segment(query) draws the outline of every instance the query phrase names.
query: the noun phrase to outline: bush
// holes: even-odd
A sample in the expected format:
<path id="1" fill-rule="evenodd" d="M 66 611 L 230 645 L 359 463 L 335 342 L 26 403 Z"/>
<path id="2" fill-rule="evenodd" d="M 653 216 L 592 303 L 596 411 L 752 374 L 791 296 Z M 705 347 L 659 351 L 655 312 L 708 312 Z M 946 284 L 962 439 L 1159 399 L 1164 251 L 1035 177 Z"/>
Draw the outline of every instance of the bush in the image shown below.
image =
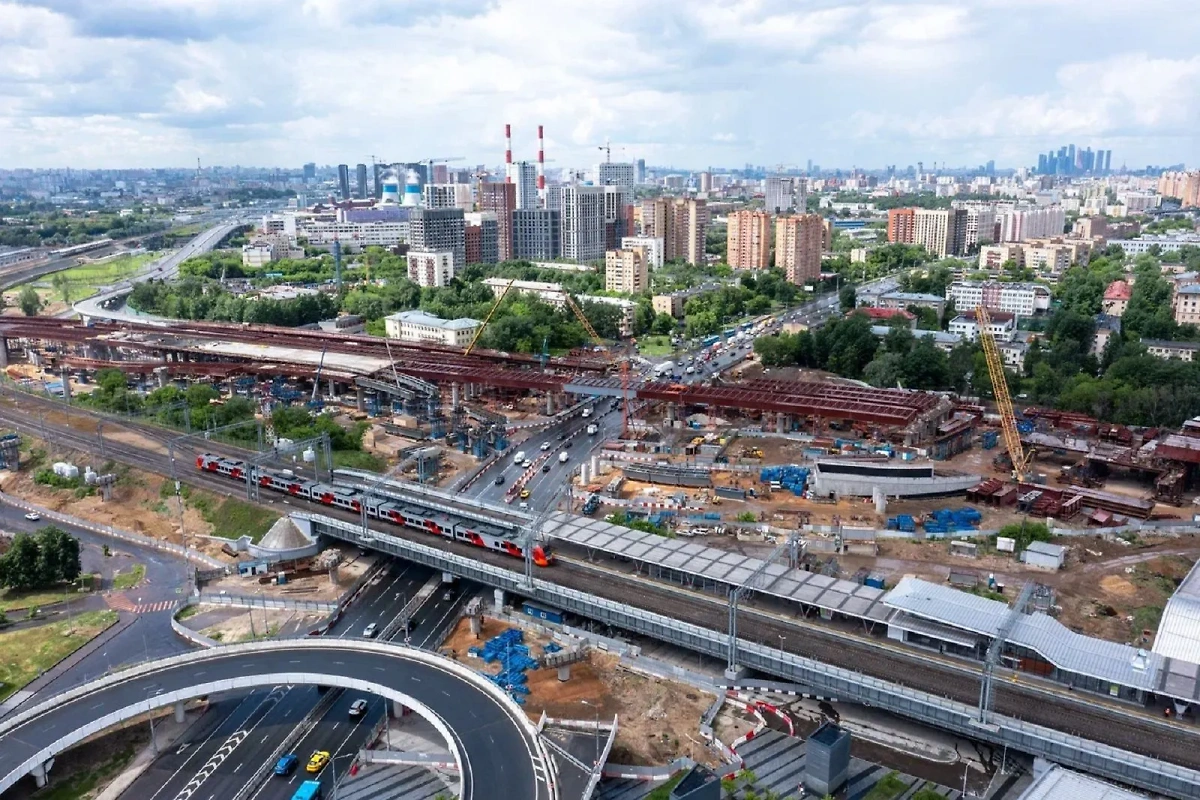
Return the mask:
<path id="1" fill-rule="evenodd" d="M 1022 521 L 1021 523 L 1016 523 L 1005 526 L 998 531 L 998 536 L 1015 539 L 1016 549 L 1019 552 L 1027 548 L 1029 544 L 1035 541 L 1050 542 L 1053 537 L 1046 523 Z"/>

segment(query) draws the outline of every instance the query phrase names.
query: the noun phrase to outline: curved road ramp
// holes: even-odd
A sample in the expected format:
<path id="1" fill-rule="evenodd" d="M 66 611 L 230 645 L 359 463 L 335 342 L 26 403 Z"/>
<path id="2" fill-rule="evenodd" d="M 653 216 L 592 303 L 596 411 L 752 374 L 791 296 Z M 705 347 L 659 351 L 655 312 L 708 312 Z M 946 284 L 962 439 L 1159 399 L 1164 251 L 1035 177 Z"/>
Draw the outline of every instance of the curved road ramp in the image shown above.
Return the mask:
<path id="1" fill-rule="evenodd" d="M 386 642 L 300 639 L 230 645 L 145 663 L 67 691 L 0 723 L 0 794 L 29 774 L 42 784 L 55 755 L 97 733 L 149 711 L 208 694 L 282 684 L 317 684 L 373 693 L 409 707 L 429 720 L 445 739 L 460 771 L 463 799 L 501 797 L 557 800 L 551 762 L 534 728 L 520 708 L 496 686 L 468 668 L 433 654 Z"/>

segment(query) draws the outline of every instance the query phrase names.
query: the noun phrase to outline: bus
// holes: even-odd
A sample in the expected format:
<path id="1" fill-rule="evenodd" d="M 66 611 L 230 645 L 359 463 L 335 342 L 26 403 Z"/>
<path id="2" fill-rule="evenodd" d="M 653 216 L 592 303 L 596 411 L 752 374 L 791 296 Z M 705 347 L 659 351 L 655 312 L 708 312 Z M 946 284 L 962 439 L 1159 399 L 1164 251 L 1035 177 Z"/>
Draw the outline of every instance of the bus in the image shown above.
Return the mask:
<path id="1" fill-rule="evenodd" d="M 301 784 L 293 795 L 291 800 L 322 800 L 322 784 L 317 780 L 307 780 Z"/>

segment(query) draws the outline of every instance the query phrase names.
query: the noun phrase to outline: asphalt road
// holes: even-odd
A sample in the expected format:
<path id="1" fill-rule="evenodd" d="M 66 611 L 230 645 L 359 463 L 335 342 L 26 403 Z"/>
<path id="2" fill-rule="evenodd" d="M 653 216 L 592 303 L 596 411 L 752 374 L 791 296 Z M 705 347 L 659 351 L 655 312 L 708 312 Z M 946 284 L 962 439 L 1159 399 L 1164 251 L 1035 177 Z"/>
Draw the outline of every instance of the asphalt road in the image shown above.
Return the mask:
<path id="1" fill-rule="evenodd" d="M 463 799 L 498 796 L 532 798 L 545 797 L 546 788 L 539 781 L 526 731 L 507 710 L 486 691 L 437 665 L 403 659 L 400 652 L 382 653 L 356 650 L 296 651 L 263 651 L 255 653 L 215 653 L 201 662 L 168 667 L 143 676 L 129 678 L 104 690 L 60 703 L 36 717 L 0 735 L 0 782 L 15 779 L 18 765 L 87 721 L 128 707 L 152 696 L 193 686 L 200 680 L 207 682 L 235 679 L 268 672 L 281 673 L 297 669 L 326 670 L 344 678 L 383 684 L 421 699 L 449 726 L 462 752 Z M 207 798 L 199 788 L 185 796 Z"/>

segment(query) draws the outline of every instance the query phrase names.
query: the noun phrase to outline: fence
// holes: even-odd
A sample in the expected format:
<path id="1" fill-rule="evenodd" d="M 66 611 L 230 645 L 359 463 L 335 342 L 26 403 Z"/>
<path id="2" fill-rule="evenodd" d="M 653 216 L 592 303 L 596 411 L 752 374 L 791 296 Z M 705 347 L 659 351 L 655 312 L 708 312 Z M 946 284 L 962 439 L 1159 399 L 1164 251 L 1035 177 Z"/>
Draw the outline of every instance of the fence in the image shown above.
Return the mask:
<path id="1" fill-rule="evenodd" d="M 252 608 L 274 609 L 323 613 L 333 613 L 339 610 L 341 606 L 338 602 L 270 597 L 262 595 L 242 595 L 201 591 L 197 602 L 206 604 Z"/>

